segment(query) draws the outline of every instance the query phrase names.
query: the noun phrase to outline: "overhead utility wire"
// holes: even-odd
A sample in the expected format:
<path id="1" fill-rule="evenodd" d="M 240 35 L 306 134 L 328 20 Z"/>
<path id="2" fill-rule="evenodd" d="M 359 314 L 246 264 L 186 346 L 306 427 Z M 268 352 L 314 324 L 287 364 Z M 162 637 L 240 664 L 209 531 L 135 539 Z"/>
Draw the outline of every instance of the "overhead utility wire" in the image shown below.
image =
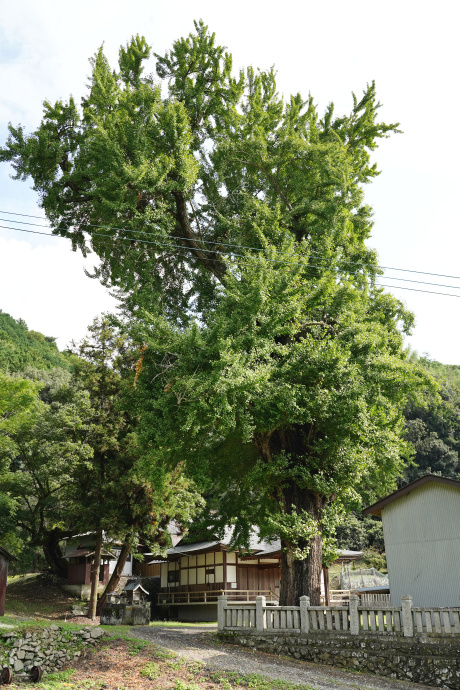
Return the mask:
<path id="1" fill-rule="evenodd" d="M 164 242 L 152 241 L 126 237 L 118 237 L 114 238 L 110 235 L 92 232 L 90 236 L 106 237 L 112 240 L 125 241 L 134 241 L 145 244 L 152 244 L 163 247 L 167 249 L 177 249 L 185 251 L 189 249 L 182 245 L 178 245 Z M 460 289 L 460 286 L 430 283 L 430 282 L 386 276 L 387 279 L 414 283 L 439 287 L 445 287 L 453 289 Z M 51 237 L 59 237 L 65 239 L 65 237 L 48 233 L 21 228 L 17 228 L 9 226 L 0 225 L 0 228 L 13 230 L 32 234 L 36 234 Z M 306 268 L 325 268 L 306 264 L 302 262 L 292 262 L 275 259 L 265 259 L 271 262 L 292 265 L 305 265 Z M 215 250 L 211 250 L 200 248 L 201 252 L 220 254 L 225 253 Z M 237 254 L 233 252 L 226 253 L 242 258 L 247 258 L 245 255 Z M 378 283 L 384 287 L 400 287 L 400 289 L 405 289 L 401 286 L 388 286 Z M 37 224 L 29 224 L 41 227 L 50 227 L 48 226 L 41 226 Z M 432 294 L 446 294 L 444 293 L 430 292 Z M 404 288 L 416 291 L 414 288 Z M 429 291 L 418 290 L 422 292 L 429 292 Z"/>
<path id="2" fill-rule="evenodd" d="M 460 294 L 442 293 L 395 285 L 388 285 L 381 283 L 376 283 L 376 287 L 383 287 L 407 290 L 442 296 L 460 297 Z M 0 228 L 7 229 L 50 237 L 56 237 L 66 239 L 64 236 L 54 235 L 47 233 L 8 226 L 0 225 Z M 183 251 L 188 251 L 188 248 L 182 245 L 173 245 L 156 242 L 151 242 L 144 240 L 137 240 L 135 241 L 151 244 L 155 244 L 167 248 L 176 248 Z M 436 286 L 444 286 L 437 284 L 407 279 L 407 282 L 421 283 L 422 284 Z M 113 238 L 109 235 L 102 235 L 99 233 L 93 233 L 99 236 L 128 241 L 133 241 L 132 238 Z M 268 260 L 277 263 L 294 263 L 292 262 L 285 262 L 277 260 Z M 387 279 L 394 280 L 406 280 L 404 279 L 394 278 L 387 276 Z M 459 287 L 450 285 L 445 286 L 454 289 L 460 289 Z M 238 256 L 244 258 L 248 258 L 244 255 L 239 255 L 233 254 L 234 256 Z M 203 251 L 209 252 L 213 250 L 200 250 Z M 301 262 L 297 262 L 297 265 L 301 265 Z M 216 254 L 221 252 L 212 252 Z M 312 276 L 315 274 L 307 274 Z"/>
<path id="3" fill-rule="evenodd" d="M 444 296 L 456 297 L 460 297 L 460 294 L 445 293 L 441 293 L 437 292 L 407 287 L 403 286 L 393 285 L 387 285 L 382 283 L 378 283 L 377 287 L 385 287 L 393 289 L 398 289 L 414 291 L 429 294 Z M 454 287 L 453 285 L 448 287 Z"/>
<path id="4" fill-rule="evenodd" d="M 146 244 L 152 244 L 166 248 L 185 250 L 190 249 L 182 245 L 172 244 L 169 242 L 163 242 L 126 237 L 113 237 L 107 234 L 92 232 L 90 236 L 106 237 L 114 241 L 134 241 Z M 408 282 L 436 287 L 444 287 L 460 290 L 460 286 L 448 285 L 391 276 L 386 276 L 386 279 L 402 282 Z M 286 261 L 266 258 L 267 262 L 278 263 L 290 265 L 302 265 L 308 268 L 324 269 L 325 267 L 312 264 L 306 264 L 303 262 Z M 0 225 L 0 228 L 15 230 L 32 234 L 39 234 L 51 237 L 64 237 L 57 235 L 53 235 L 46 233 L 8 226 Z M 212 250 L 204 248 L 200 248 L 200 252 L 219 254 L 230 254 L 237 257 L 244 258 L 248 258 L 244 255 L 238 254 L 234 252 L 222 252 L 218 250 Z M 31 223 L 23 223 L 25 224 L 40 227 L 50 227 Z"/>
<path id="5" fill-rule="evenodd" d="M 113 237 L 110 235 L 92 232 L 90 236 L 106 237 L 112 240 L 119 241 L 134 241 L 146 244 L 153 244 L 168 249 L 176 249 L 186 251 L 190 248 L 180 245 L 164 242 L 152 241 L 126 237 Z M 439 287 L 444 287 L 460 290 L 460 286 L 441 284 L 398 277 L 386 276 L 386 279 L 404 282 L 409 282 L 424 285 Z M 22 232 L 66 239 L 65 237 L 26 229 L 0 225 L 0 228 L 14 230 Z M 318 266 L 301 262 L 292 262 L 265 258 L 270 262 L 291 265 L 303 265 L 307 268 L 313 268 L 324 269 L 324 266 Z M 233 252 L 224 252 L 200 248 L 200 251 L 207 253 L 226 254 L 242 258 L 247 258 L 245 255 L 237 254 Z M 415 290 L 414 288 L 404 288 L 401 286 L 389 286 L 378 283 L 384 287 L 395 287 L 395 288 Z M 441 293 L 432 292 L 432 294 L 445 294 Z M 37 226 L 40 227 L 49 227 L 47 226 Z M 379 280 L 378 275 L 375 279 Z M 307 275 L 315 275 L 311 273 Z M 422 292 L 426 291 L 418 290 Z"/>
<path id="6" fill-rule="evenodd" d="M 380 265 L 376 267 L 384 270 L 388 270 L 406 272 L 460 280 L 460 276 L 450 275 L 402 268 L 383 266 Z M 88 223 L 86 227 L 91 227 L 108 230 L 114 230 L 152 236 L 158 235 L 158 233 L 145 231 L 128 229 L 114 226 L 101 225 Z M 267 250 L 259 247 L 252 247 L 243 245 L 199 239 L 201 243 L 206 244 L 218 245 L 229 247 L 236 247 L 249 250 L 262 252 Z M 44 220 L 41 216 L 4 211 L 0 210 L 0 213 Z M 6 222 L 12 222 L 39 227 L 44 227 L 52 229 L 49 225 L 42 225 L 0 218 Z M 334 259 L 322 256 L 313 250 L 313 254 L 320 260 L 330 262 Z M 362 262 L 344 261 L 345 265 L 354 265 L 364 267 L 366 266 Z M 114 238 L 113 239 L 132 240 L 134 239 L 139 242 L 145 242 L 147 241 L 135 238 Z M 224 253 L 217 250 L 209 250 L 200 248 L 200 250 L 212 253 Z M 174 239 L 190 241 L 190 238 L 178 236 Z M 103 235 L 93 232 L 92 234 L 99 236 L 112 237 L 109 235 Z M 322 266 L 316 266 L 309 264 L 313 268 L 325 268 Z M 391 280 L 404 280 L 392 276 Z M 300 262 L 280 262 L 281 263 L 302 263 Z M 408 282 L 420 282 L 418 281 L 409 281 L 405 279 Z M 430 285 L 431 283 L 422 283 Z M 451 287 L 455 288 L 455 286 L 446 286 Z M 242 256 L 236 254 L 234 256 Z M 14 230 L 16 228 L 9 228 Z M 154 242 L 147 242 L 151 244 Z"/>

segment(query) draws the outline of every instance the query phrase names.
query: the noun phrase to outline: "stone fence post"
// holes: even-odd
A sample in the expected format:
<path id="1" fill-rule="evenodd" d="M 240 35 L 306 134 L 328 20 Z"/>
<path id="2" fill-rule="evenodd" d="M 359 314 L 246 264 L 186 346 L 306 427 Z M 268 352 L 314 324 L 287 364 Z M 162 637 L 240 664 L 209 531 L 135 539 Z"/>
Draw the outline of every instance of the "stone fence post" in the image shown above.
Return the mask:
<path id="1" fill-rule="evenodd" d="M 310 629 L 310 623 L 309 612 L 310 600 L 308 596 L 300 596 L 300 627 L 301 633 L 309 633 Z"/>
<path id="2" fill-rule="evenodd" d="M 222 631 L 225 626 L 225 608 L 227 604 L 227 596 L 221 594 L 218 598 L 218 631 Z"/>
<path id="3" fill-rule="evenodd" d="M 359 614 L 358 607 L 360 598 L 355 594 L 350 594 L 349 599 L 349 607 L 350 629 L 350 635 L 358 635 L 360 631 Z"/>
<path id="4" fill-rule="evenodd" d="M 402 609 L 402 613 L 403 633 L 405 637 L 413 637 L 414 635 L 413 623 L 412 608 L 412 595 L 404 595 L 401 597 Z"/>
<path id="5" fill-rule="evenodd" d="M 263 632 L 264 628 L 264 612 L 263 608 L 265 607 L 266 602 L 266 598 L 263 596 L 256 596 L 256 628 L 257 632 Z"/>

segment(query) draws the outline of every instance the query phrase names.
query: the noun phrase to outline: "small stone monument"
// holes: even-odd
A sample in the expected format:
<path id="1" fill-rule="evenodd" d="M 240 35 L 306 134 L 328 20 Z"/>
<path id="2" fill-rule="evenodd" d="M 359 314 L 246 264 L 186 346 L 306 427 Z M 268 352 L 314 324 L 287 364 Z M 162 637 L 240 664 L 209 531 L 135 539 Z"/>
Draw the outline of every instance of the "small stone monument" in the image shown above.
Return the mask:
<path id="1" fill-rule="evenodd" d="M 147 599 L 149 592 L 137 581 L 127 583 L 120 596 L 112 593 L 108 595 L 106 604 L 101 611 L 101 625 L 148 625 L 150 621 L 150 603 Z"/>

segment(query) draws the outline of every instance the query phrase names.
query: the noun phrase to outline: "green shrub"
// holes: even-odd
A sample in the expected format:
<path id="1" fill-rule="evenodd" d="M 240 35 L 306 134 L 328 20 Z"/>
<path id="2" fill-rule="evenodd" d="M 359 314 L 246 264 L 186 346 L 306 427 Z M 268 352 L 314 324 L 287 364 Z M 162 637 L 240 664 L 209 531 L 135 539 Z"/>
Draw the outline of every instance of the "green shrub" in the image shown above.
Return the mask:
<path id="1" fill-rule="evenodd" d="M 387 566 L 386 557 L 385 553 L 380 553 L 374 549 L 369 549 L 363 552 L 362 560 L 364 564 L 367 568 L 374 568 L 380 572 L 387 572 Z"/>

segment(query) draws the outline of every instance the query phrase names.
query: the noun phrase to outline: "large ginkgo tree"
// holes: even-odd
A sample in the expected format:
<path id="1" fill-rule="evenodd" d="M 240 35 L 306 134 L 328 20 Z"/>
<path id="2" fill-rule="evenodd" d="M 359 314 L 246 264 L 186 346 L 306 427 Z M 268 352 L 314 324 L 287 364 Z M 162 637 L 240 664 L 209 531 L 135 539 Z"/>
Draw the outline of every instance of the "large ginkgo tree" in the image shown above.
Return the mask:
<path id="1" fill-rule="evenodd" d="M 378 287 L 377 254 L 365 244 L 372 231 L 372 209 L 365 203 L 363 188 L 379 173 L 370 157 L 379 139 L 397 131 L 397 125 L 380 122 L 374 84 L 367 85 L 360 99 L 354 96 L 349 114 L 336 116 L 332 103 L 321 116 L 312 97 L 282 99 L 276 91 L 275 72 L 250 69 L 233 75 L 231 57 L 200 21 L 193 34 L 174 43 L 170 52 L 156 57 L 156 78 L 143 70 L 152 53 L 144 38 L 137 37 L 120 49 L 119 66 L 113 71 L 101 50 L 93 57 L 90 87 L 79 108 L 74 101 L 46 103 L 41 125 L 31 134 L 13 125 L 0 159 L 11 162 L 19 179 L 31 177 L 54 232 L 71 239 L 74 248 L 94 252 L 99 259 L 93 276 L 119 291 L 126 313 L 143 347 L 138 363 L 136 394 L 129 404 L 138 405 L 142 441 L 152 462 L 182 465 L 206 490 L 218 497 L 220 520 L 236 524 L 235 539 L 244 542 L 253 523 L 267 536 L 279 536 L 282 544 L 281 603 L 292 604 L 304 593 L 319 604 L 323 536 L 336 508 L 363 490 L 381 492 L 391 487 L 406 450 L 401 438 L 402 412 L 408 393 L 427 385 L 426 375 L 406 358 L 402 336 L 412 326 L 412 317 L 396 299 Z"/>

